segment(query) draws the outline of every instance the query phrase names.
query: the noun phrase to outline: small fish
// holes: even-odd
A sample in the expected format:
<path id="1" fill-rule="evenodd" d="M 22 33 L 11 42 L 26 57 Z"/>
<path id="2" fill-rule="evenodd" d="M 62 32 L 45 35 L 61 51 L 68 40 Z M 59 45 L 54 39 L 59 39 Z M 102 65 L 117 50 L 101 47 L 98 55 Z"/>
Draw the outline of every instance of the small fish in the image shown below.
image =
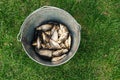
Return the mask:
<path id="1" fill-rule="evenodd" d="M 46 31 L 45 34 L 47 34 L 49 37 L 51 35 L 51 31 Z"/>
<path id="2" fill-rule="evenodd" d="M 63 33 L 61 29 L 59 29 L 58 32 L 58 36 L 60 37 Z"/>
<path id="3" fill-rule="evenodd" d="M 43 31 L 42 36 L 44 42 L 49 42 L 49 39 L 47 35 L 46 35 Z"/>
<path id="4" fill-rule="evenodd" d="M 51 29 L 53 25 L 51 24 L 44 24 L 40 26 L 35 29 L 38 30 L 47 31 Z"/>
<path id="5" fill-rule="evenodd" d="M 66 54 L 62 54 L 64 55 L 57 57 L 53 57 L 51 61 L 54 62 L 58 61 L 64 58 L 65 56 L 66 58 Z"/>
<path id="6" fill-rule="evenodd" d="M 65 42 L 65 44 L 68 49 L 70 49 L 71 45 L 71 38 L 70 34 L 68 38 Z"/>
<path id="7" fill-rule="evenodd" d="M 52 49 L 60 49 L 61 48 L 59 44 L 53 40 L 51 38 L 50 40 L 50 45 Z"/>
<path id="8" fill-rule="evenodd" d="M 48 57 L 52 57 L 52 51 L 50 50 L 40 50 L 38 51 L 39 55 Z"/>
<path id="9" fill-rule="evenodd" d="M 58 32 L 59 36 L 60 36 L 64 33 L 68 33 L 68 31 L 67 27 L 63 26 L 65 25 L 60 24 L 60 28 Z"/>
<path id="10" fill-rule="evenodd" d="M 54 51 L 52 55 L 55 56 L 59 56 L 64 54 L 68 52 L 68 49 L 60 49 L 62 50 L 58 50 Z"/>
<path id="11" fill-rule="evenodd" d="M 36 46 L 37 46 L 37 42 L 35 42 L 31 45 Z"/>
<path id="12" fill-rule="evenodd" d="M 68 49 L 62 49 L 62 52 L 63 54 L 68 52 Z"/>
<path id="13" fill-rule="evenodd" d="M 50 49 L 51 47 L 49 43 L 46 43 L 46 48 Z"/>
<path id="14" fill-rule="evenodd" d="M 37 46 L 36 46 L 39 50 L 41 47 L 41 41 L 39 37 L 37 39 Z"/>
<path id="15" fill-rule="evenodd" d="M 61 34 L 59 38 L 58 43 L 64 42 L 67 38 L 68 36 L 68 32 Z"/>
<path id="16" fill-rule="evenodd" d="M 51 34 L 53 34 L 55 30 L 59 30 L 59 26 L 58 25 L 54 25 L 52 29 L 51 30 Z"/>
<path id="17" fill-rule="evenodd" d="M 51 49 L 51 47 L 49 43 L 45 43 L 47 44 L 41 44 L 42 48 L 47 49 Z"/>
<path id="18" fill-rule="evenodd" d="M 53 34 L 56 29 L 54 26 L 51 30 L 51 36 Z"/>
<path id="19" fill-rule="evenodd" d="M 60 29 L 59 25 L 55 25 L 53 26 L 57 29 L 55 30 L 58 30 Z"/>
<path id="20" fill-rule="evenodd" d="M 58 56 L 62 55 L 63 50 L 61 49 L 62 50 L 58 50 L 54 51 L 52 55 L 54 56 Z"/>
<path id="21" fill-rule="evenodd" d="M 63 32 L 68 32 L 68 31 L 67 27 L 62 24 L 60 24 L 60 30 Z"/>
<path id="22" fill-rule="evenodd" d="M 46 48 L 46 45 L 45 44 L 41 44 L 42 49 L 43 48 Z"/>
<path id="23" fill-rule="evenodd" d="M 51 38 L 52 40 L 57 41 L 58 41 L 58 34 L 57 30 L 55 30 L 52 35 Z"/>
<path id="24" fill-rule="evenodd" d="M 66 48 L 65 44 L 64 43 L 60 43 L 60 45 L 62 48 Z"/>

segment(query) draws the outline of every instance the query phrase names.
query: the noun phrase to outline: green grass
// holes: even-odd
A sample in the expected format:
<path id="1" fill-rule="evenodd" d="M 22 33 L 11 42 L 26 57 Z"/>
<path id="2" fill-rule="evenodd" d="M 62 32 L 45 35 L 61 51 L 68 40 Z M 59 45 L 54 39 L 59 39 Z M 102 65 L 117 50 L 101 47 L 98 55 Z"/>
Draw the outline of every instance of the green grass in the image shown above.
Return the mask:
<path id="1" fill-rule="evenodd" d="M 0 0 L 0 80 L 120 80 L 120 0 Z M 81 43 L 77 52 L 75 56 L 68 62 L 63 65 L 56 67 L 47 67 L 36 63 L 29 58 L 25 53 L 21 45 L 21 43 L 16 40 L 16 37 L 19 31 L 20 27 L 24 20 L 30 13 L 44 5 L 49 5 L 58 7 L 63 9 L 67 11 L 80 23 L 82 27 L 81 36 Z"/>

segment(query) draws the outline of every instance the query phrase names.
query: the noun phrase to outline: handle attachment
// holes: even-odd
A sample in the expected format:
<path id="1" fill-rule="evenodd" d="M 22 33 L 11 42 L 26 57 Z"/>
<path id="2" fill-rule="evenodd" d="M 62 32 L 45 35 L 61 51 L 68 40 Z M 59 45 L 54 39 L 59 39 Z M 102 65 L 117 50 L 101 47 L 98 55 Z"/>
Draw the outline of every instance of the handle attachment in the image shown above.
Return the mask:
<path id="1" fill-rule="evenodd" d="M 21 33 L 20 31 L 17 35 L 17 41 L 21 42 Z"/>

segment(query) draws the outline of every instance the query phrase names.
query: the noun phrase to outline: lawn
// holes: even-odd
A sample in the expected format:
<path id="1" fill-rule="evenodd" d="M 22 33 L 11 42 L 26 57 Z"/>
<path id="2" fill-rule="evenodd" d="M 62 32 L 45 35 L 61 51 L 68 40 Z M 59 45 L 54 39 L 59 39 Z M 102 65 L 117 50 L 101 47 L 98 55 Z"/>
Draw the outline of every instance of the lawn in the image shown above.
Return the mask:
<path id="1" fill-rule="evenodd" d="M 0 80 L 120 80 L 120 0 L 0 0 Z M 45 5 L 49 5 L 58 7 L 63 9 L 67 11 L 76 19 L 79 24 L 81 24 L 82 29 L 81 32 L 81 42 L 78 50 L 75 55 L 71 60 L 64 64 L 60 66 L 54 67 L 49 67 L 38 64 L 31 60 L 25 53 L 22 47 L 20 42 L 17 41 L 16 37 L 22 24 L 24 20 L 30 13 Z"/>

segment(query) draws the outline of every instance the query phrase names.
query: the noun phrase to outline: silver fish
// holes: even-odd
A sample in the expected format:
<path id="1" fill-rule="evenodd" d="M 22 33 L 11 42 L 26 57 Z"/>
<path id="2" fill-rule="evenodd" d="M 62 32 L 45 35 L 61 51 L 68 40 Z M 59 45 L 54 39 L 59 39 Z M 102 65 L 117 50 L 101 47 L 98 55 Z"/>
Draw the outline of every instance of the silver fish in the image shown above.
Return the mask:
<path id="1" fill-rule="evenodd" d="M 59 26 L 58 25 L 54 25 L 54 26 L 51 30 L 51 34 L 53 34 L 55 30 L 59 30 Z"/>
<path id="2" fill-rule="evenodd" d="M 49 37 L 51 35 L 51 31 L 46 31 L 45 34 L 47 34 Z"/>
<path id="3" fill-rule="evenodd" d="M 58 32 L 59 36 L 60 36 L 64 33 L 68 33 L 68 31 L 67 27 L 63 26 L 65 25 L 60 24 L 60 28 Z"/>
<path id="4" fill-rule="evenodd" d="M 37 46 L 37 42 L 35 42 L 31 45 L 36 46 Z"/>
<path id="5" fill-rule="evenodd" d="M 54 25 L 55 28 L 56 26 L 56 30 L 59 30 L 60 29 L 59 25 Z"/>
<path id="6" fill-rule="evenodd" d="M 41 44 L 42 48 L 47 49 L 51 49 L 51 47 L 49 43 L 45 43 L 47 44 Z"/>
<path id="7" fill-rule="evenodd" d="M 59 44 L 53 40 L 51 38 L 50 40 L 50 45 L 52 49 L 60 49 L 61 48 Z"/>
<path id="8" fill-rule="evenodd" d="M 52 24 L 44 24 L 36 28 L 36 30 L 40 30 L 47 31 L 51 29 L 52 28 Z"/>
<path id="9" fill-rule="evenodd" d="M 47 35 L 46 35 L 43 31 L 42 36 L 44 42 L 49 42 L 49 39 Z"/>
<path id="10" fill-rule="evenodd" d="M 58 43 L 64 42 L 67 38 L 68 36 L 68 32 L 64 32 L 66 33 L 61 34 L 59 38 Z"/>
<path id="11" fill-rule="evenodd" d="M 46 48 L 50 49 L 51 47 L 49 43 L 46 43 Z"/>
<path id="12" fill-rule="evenodd" d="M 51 30 L 51 34 L 53 34 L 56 29 L 54 26 Z"/>
<path id="13" fill-rule="evenodd" d="M 52 55 L 55 56 L 59 56 L 64 54 L 68 52 L 68 49 L 60 49 L 62 50 L 58 50 L 54 51 Z"/>
<path id="14" fill-rule="evenodd" d="M 67 27 L 62 24 L 60 24 L 60 30 L 63 32 L 68 32 L 68 31 Z"/>
<path id="15" fill-rule="evenodd" d="M 37 46 L 36 46 L 39 50 L 41 47 L 41 41 L 39 37 L 37 39 Z"/>
<path id="16" fill-rule="evenodd" d="M 62 52 L 63 54 L 68 52 L 68 49 L 62 49 Z"/>
<path id="17" fill-rule="evenodd" d="M 63 33 L 61 29 L 59 29 L 58 32 L 58 36 L 60 37 Z"/>
<path id="18" fill-rule="evenodd" d="M 55 56 L 60 56 L 62 54 L 63 50 L 61 49 L 62 50 L 58 50 L 54 51 L 52 55 Z"/>
<path id="19" fill-rule="evenodd" d="M 50 50 L 39 50 L 38 52 L 41 56 L 52 57 L 52 51 Z"/>
<path id="20" fill-rule="evenodd" d="M 58 41 L 58 34 L 57 30 L 55 30 L 52 35 L 51 38 L 52 40 L 57 41 Z"/>
<path id="21" fill-rule="evenodd" d="M 45 44 L 41 44 L 42 48 L 46 48 L 46 45 Z"/>
<path id="22" fill-rule="evenodd" d="M 68 49 L 70 49 L 71 45 L 71 38 L 70 34 L 68 38 L 65 42 L 65 44 Z"/>
<path id="23" fill-rule="evenodd" d="M 64 43 L 60 43 L 61 48 L 66 48 L 65 44 Z"/>
<path id="24" fill-rule="evenodd" d="M 57 57 L 53 57 L 51 61 L 54 62 L 58 61 L 64 58 L 65 56 L 66 58 L 66 54 L 62 54 L 64 55 Z"/>

